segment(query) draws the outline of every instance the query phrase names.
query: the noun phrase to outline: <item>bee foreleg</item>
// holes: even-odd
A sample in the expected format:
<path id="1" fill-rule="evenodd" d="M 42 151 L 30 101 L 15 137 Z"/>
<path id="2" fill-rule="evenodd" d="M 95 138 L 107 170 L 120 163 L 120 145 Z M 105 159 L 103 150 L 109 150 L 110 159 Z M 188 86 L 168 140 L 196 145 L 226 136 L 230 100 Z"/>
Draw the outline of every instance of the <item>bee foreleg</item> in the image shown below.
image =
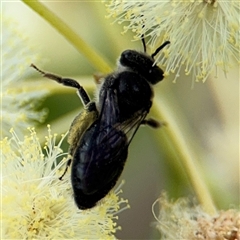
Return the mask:
<path id="1" fill-rule="evenodd" d="M 42 74 L 44 78 L 45 77 L 51 79 L 57 82 L 66 86 L 71 87 L 78 89 L 78 91 L 77 92 L 84 105 L 87 105 L 90 101 L 90 99 L 87 93 L 84 89 L 76 80 L 67 78 L 62 78 L 61 76 L 53 75 L 55 74 L 45 72 L 41 70 L 33 64 L 31 64 L 31 68 L 32 67 Z"/>

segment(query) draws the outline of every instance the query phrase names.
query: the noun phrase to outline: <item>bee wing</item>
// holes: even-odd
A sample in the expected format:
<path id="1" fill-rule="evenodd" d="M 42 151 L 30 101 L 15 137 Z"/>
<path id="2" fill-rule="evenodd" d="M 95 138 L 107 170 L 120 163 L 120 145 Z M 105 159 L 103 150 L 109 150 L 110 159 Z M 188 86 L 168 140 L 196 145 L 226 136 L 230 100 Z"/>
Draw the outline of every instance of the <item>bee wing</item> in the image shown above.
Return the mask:
<path id="1" fill-rule="evenodd" d="M 112 89 L 108 89 L 110 90 L 107 90 L 102 93 L 100 107 L 100 116 L 99 114 L 100 123 L 99 127 L 102 128 L 112 126 L 117 122 L 119 121 L 120 112 L 118 104 L 118 100 L 117 93 Z"/>
<path id="2" fill-rule="evenodd" d="M 76 175 L 78 179 L 74 179 L 73 182 L 77 183 L 79 188 L 86 194 L 96 194 L 104 189 L 108 191 L 114 186 L 122 171 L 128 154 L 128 146 L 144 118 L 146 117 L 147 113 L 140 112 L 130 119 L 121 123 L 119 122 L 118 113 L 117 96 L 112 92 L 110 91 L 106 93 L 106 97 L 102 107 L 99 119 L 87 130 L 81 142 L 80 146 L 73 157 L 80 160 L 74 162 L 75 166 L 71 169 L 77 172 L 77 174 L 72 174 L 72 177 Z"/>
<path id="3" fill-rule="evenodd" d="M 134 114 L 131 118 L 122 122 L 121 123 L 120 115 L 120 111 L 118 105 L 118 99 L 117 95 L 115 91 L 111 89 L 112 90 L 104 91 L 104 96 L 102 96 L 103 102 L 101 106 L 101 110 L 100 114 L 99 119 L 101 119 L 99 126 L 99 131 L 103 131 L 103 132 L 112 127 L 117 129 L 122 132 L 126 134 L 128 139 L 128 143 L 129 145 L 131 141 L 137 130 L 149 112 L 145 111 L 139 111 Z"/>
<path id="4" fill-rule="evenodd" d="M 113 127 L 103 127 L 102 129 L 97 121 L 91 128 L 86 131 L 83 139 L 82 139 L 80 147 L 76 151 L 74 157 L 77 161 L 73 161 L 72 172 L 72 181 L 75 185 L 77 189 L 81 189 L 85 194 L 93 194 L 99 191 L 103 188 L 106 189 L 105 186 L 111 183 L 113 184 L 109 189 L 109 191 L 116 182 L 122 171 L 125 162 L 127 157 L 128 145 L 126 135 L 122 132 Z"/>
<path id="5" fill-rule="evenodd" d="M 127 137 L 128 141 L 128 145 L 129 145 L 138 129 L 140 126 L 142 122 L 146 117 L 147 116 L 147 112 L 137 112 L 131 119 L 127 120 L 122 123 L 116 124 L 115 127 L 121 131 L 124 132 Z"/>

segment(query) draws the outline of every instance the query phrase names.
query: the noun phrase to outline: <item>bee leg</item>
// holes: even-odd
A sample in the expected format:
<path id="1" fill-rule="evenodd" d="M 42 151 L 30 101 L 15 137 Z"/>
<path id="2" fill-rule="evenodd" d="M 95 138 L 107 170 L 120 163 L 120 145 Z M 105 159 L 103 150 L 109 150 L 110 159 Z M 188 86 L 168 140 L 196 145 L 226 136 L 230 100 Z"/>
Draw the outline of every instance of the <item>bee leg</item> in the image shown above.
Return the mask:
<path id="1" fill-rule="evenodd" d="M 72 160 L 71 157 L 67 162 L 66 167 L 63 173 L 59 178 L 59 180 L 63 180 L 62 179 L 65 175 L 67 171 L 71 164 Z"/>
<path id="2" fill-rule="evenodd" d="M 57 82 L 66 86 L 71 87 L 78 89 L 77 93 L 82 101 L 84 106 L 88 104 L 90 101 L 90 99 L 87 93 L 81 85 L 75 80 L 67 78 L 63 78 L 59 76 L 49 73 L 45 72 L 41 70 L 33 64 L 31 64 L 31 68 L 32 67 L 42 74 L 44 78 L 45 77 L 51 79 Z"/>
<path id="3" fill-rule="evenodd" d="M 149 119 L 145 119 L 140 123 L 143 125 L 147 125 L 153 128 L 158 128 L 166 125 L 166 123 L 164 122 L 160 122 L 154 119 L 150 118 Z"/>

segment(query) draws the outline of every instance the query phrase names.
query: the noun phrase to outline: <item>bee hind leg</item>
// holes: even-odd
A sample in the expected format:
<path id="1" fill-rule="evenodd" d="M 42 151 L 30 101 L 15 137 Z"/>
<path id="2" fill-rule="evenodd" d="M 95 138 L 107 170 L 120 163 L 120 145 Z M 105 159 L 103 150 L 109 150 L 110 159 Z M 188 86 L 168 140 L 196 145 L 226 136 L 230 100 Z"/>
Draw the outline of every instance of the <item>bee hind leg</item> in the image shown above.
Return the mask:
<path id="1" fill-rule="evenodd" d="M 67 172 L 67 171 L 71 164 L 72 160 L 71 158 L 67 161 L 65 169 L 63 173 L 59 178 L 59 180 L 63 180 L 62 179 L 65 175 Z"/>

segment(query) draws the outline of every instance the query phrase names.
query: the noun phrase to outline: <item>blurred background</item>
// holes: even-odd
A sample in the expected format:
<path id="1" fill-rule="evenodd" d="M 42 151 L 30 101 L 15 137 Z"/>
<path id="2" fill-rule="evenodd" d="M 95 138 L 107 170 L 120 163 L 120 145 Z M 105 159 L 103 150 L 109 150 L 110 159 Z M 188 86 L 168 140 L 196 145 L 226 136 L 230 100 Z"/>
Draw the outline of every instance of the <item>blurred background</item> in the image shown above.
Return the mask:
<path id="1" fill-rule="evenodd" d="M 198 161 L 203 171 L 205 180 L 211 192 L 217 207 L 223 209 L 227 209 L 234 205 L 238 207 L 239 201 L 239 69 L 236 65 L 226 76 L 219 69 L 217 79 L 214 72 L 205 83 L 193 83 L 191 78 L 182 74 L 176 83 L 172 82 L 171 76 L 160 83 L 155 87 L 155 93 L 161 100 L 161 93 L 167 101 L 175 116 L 175 120 L 182 124 L 182 130 L 187 141 L 198 157 Z M 170 198 L 189 197 L 195 197 L 194 193 L 182 167 L 178 160 L 178 155 L 166 140 L 165 128 L 170 126 L 165 126 L 159 129 L 155 130 L 143 126 L 137 133 L 130 146 L 128 159 L 123 173 L 120 180 L 125 179 L 122 197 L 128 200 L 131 208 L 120 213 L 118 222 L 122 229 L 115 235 L 120 239 L 159 239 L 159 234 L 154 228 L 153 224 L 155 220 L 152 213 L 152 205 L 163 190 L 167 191 Z M 83 84 L 90 81 L 88 91 L 90 95 L 94 97 L 93 89 L 94 85 L 93 74 L 98 73 L 86 59 L 43 19 L 24 4 L 20 2 L 2 2 L 2 13 L 6 16 L 13 19 L 19 24 L 19 28 L 23 35 L 28 38 L 33 47 L 33 54 L 39 54 L 40 58 L 36 65 L 45 70 L 64 76 L 75 78 Z M 99 52 L 114 66 L 117 59 L 123 50 L 128 49 L 143 50 L 141 41 L 133 41 L 132 32 L 122 35 L 123 27 L 116 23 L 112 24 L 114 20 L 105 18 L 107 14 L 103 3 L 82 1 L 70 2 L 61 1 L 55 2 L 45 1 L 44 4 L 68 24 L 90 45 Z M 59 91 L 54 91 L 45 99 L 42 107 L 48 109 L 49 113 L 44 124 L 39 126 L 39 131 L 46 131 L 46 124 L 50 123 L 55 132 L 64 133 L 68 130 L 72 120 L 82 107 L 81 103 L 74 90 L 62 87 L 56 86 Z M 39 74 L 33 71 L 31 79 L 40 79 Z M 68 146 L 66 142 L 63 147 L 67 150 Z M 149 114 L 154 118 L 154 111 Z M 157 119 L 161 121 L 168 121 L 165 119 Z M 44 85 L 46 79 L 42 79 Z"/>

